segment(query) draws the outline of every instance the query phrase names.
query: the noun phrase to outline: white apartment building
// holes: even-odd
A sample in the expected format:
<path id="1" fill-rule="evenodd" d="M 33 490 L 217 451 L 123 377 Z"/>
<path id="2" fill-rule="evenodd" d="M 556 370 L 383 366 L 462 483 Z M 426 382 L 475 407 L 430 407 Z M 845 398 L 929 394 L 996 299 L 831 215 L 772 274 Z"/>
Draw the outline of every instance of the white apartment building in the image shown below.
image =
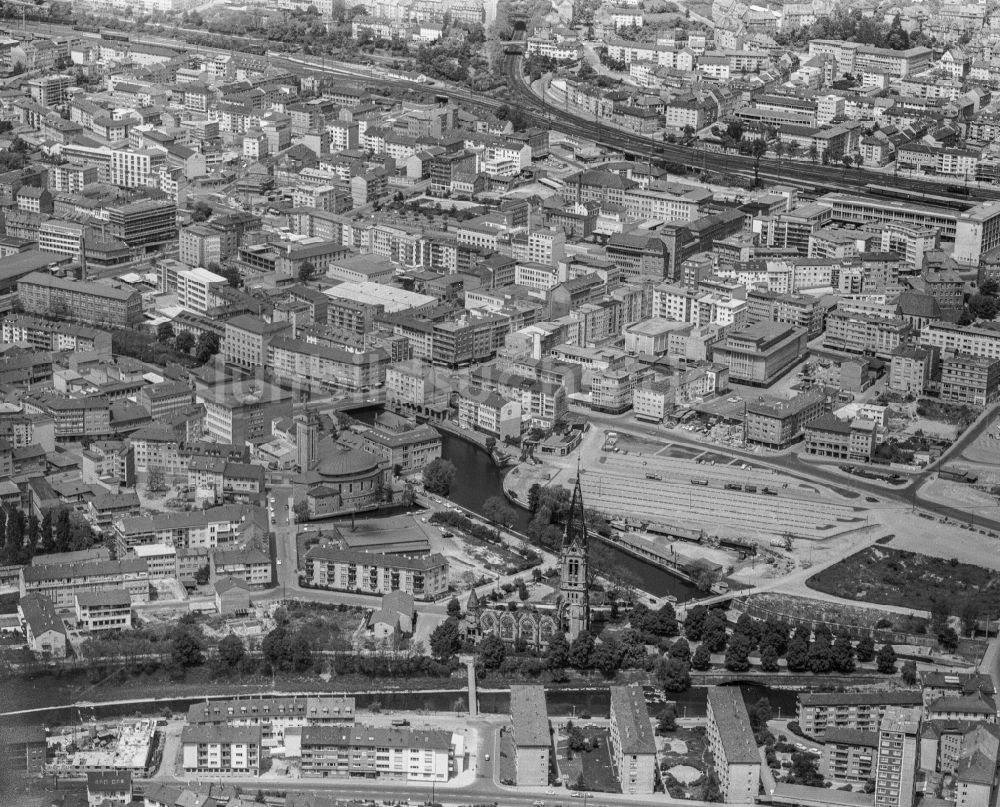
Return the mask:
<path id="1" fill-rule="evenodd" d="M 743 697 L 738 687 L 712 686 L 708 688 L 707 711 L 707 740 L 715 760 L 715 768 L 724 803 L 752 804 L 756 799 L 760 784 L 760 760 Z"/>
<path id="2" fill-rule="evenodd" d="M 927 324 L 920 333 L 920 345 L 939 348 L 942 354 L 965 354 L 990 358 L 1000 358 L 1000 331 L 973 326 L 962 326 L 943 321 L 935 321 Z"/>
<path id="3" fill-rule="evenodd" d="M 102 591 L 78 592 L 75 596 L 75 608 L 77 627 L 92 633 L 127 630 L 132 628 L 131 598 L 129 592 L 123 589 L 110 589 Z"/>
<path id="4" fill-rule="evenodd" d="M 166 152 L 160 149 L 149 149 L 132 150 L 112 149 L 111 154 L 111 183 L 123 188 L 134 188 L 145 187 L 150 176 L 159 171 L 160 166 L 166 163 Z"/>
<path id="5" fill-rule="evenodd" d="M 205 725 L 185 725 L 181 732 L 182 764 L 185 772 L 189 774 L 240 774 L 257 775 L 260 769 L 262 738 L 262 730 L 260 726 Z"/>
<path id="6" fill-rule="evenodd" d="M 215 299 L 211 289 L 227 285 L 226 279 L 204 268 L 198 267 L 191 269 L 179 271 L 177 275 L 177 289 L 178 301 L 182 306 L 198 312 L 204 312 L 215 306 Z"/>

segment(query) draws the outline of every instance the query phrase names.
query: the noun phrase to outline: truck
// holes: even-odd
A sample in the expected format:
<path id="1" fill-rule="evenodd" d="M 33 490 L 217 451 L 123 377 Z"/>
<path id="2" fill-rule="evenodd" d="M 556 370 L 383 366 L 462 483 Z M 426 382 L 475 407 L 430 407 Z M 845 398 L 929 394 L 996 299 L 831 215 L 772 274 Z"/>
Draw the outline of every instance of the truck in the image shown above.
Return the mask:
<path id="1" fill-rule="evenodd" d="M 750 493 L 757 493 L 757 486 L 748 484 L 744 485 L 744 491 Z"/>
<path id="2" fill-rule="evenodd" d="M 691 479 L 689 484 L 700 486 L 708 486 L 708 479 Z"/>
<path id="3" fill-rule="evenodd" d="M 725 483 L 724 488 L 728 490 L 740 491 L 742 489 L 740 484 L 736 483 Z"/>
<path id="4" fill-rule="evenodd" d="M 767 495 L 776 496 L 778 495 L 777 491 L 769 487 L 763 487 L 760 493 Z"/>
<path id="5" fill-rule="evenodd" d="M 654 473 L 646 473 L 644 478 L 651 480 L 662 481 L 661 475 Z"/>

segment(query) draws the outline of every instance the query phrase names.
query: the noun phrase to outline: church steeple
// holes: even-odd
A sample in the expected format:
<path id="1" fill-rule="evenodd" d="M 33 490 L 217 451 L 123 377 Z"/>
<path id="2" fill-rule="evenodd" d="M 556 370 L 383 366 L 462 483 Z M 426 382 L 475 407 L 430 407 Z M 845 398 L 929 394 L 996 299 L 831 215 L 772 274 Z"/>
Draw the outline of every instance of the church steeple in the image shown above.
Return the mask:
<path id="1" fill-rule="evenodd" d="M 588 542 L 578 461 L 578 472 L 573 492 L 560 554 L 560 591 L 562 598 L 562 611 L 567 637 L 571 641 L 590 628 L 589 596 L 589 571 Z"/>

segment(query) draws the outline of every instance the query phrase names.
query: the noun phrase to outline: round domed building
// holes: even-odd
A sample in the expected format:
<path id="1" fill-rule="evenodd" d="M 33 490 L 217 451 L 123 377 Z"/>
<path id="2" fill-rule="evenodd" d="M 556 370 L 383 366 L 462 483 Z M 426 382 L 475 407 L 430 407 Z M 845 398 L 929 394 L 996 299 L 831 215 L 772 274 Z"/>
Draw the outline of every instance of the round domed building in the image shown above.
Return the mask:
<path id="1" fill-rule="evenodd" d="M 308 485 L 307 502 L 310 517 L 315 518 L 347 512 L 358 512 L 377 508 L 384 499 L 385 492 L 391 483 L 391 468 L 376 456 L 362 449 L 350 446 L 326 437 L 318 442 L 314 466 L 301 474 L 298 481 Z"/>

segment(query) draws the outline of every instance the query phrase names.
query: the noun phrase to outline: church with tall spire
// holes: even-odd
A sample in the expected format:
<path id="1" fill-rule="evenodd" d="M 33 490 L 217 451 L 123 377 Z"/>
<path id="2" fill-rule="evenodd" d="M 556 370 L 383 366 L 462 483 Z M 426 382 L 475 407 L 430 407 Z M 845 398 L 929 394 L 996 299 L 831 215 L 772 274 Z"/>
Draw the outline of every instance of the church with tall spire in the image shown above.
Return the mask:
<path id="1" fill-rule="evenodd" d="M 467 603 L 465 617 L 461 625 L 464 637 L 475 642 L 492 633 L 497 634 L 504 642 L 538 650 L 544 650 L 557 632 L 565 634 L 567 641 L 571 642 L 590 628 L 590 620 L 588 536 L 586 528 L 583 500 L 578 471 L 572 495 L 559 555 L 559 577 L 558 596 L 553 605 L 523 608 L 513 612 L 505 607 L 485 605 L 473 590 Z"/>
<path id="2" fill-rule="evenodd" d="M 590 628 L 589 576 L 588 540 L 580 481 L 580 474 L 578 469 L 559 558 L 561 603 L 560 608 L 563 625 L 567 638 L 571 641 Z"/>

